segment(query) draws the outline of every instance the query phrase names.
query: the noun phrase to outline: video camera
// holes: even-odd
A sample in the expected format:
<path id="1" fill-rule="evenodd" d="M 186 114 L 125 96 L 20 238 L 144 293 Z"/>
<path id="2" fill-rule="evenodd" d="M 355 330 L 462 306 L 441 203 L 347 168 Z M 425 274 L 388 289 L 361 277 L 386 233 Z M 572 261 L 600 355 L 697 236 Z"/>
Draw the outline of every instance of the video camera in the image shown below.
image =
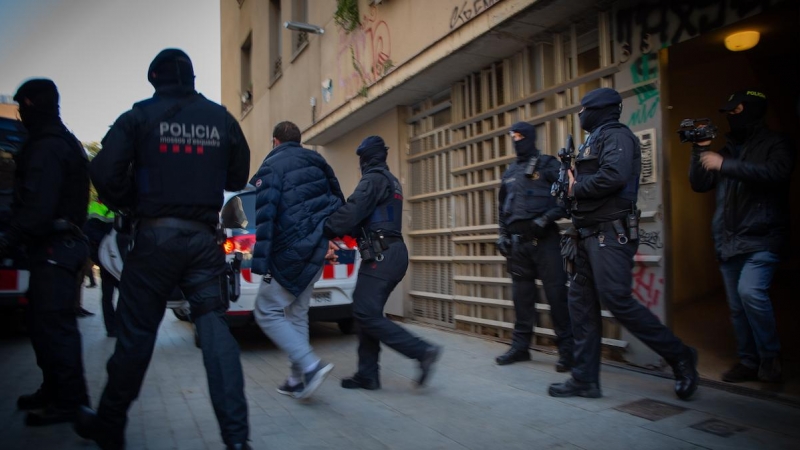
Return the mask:
<path id="1" fill-rule="evenodd" d="M 569 134 L 567 140 L 565 147 L 561 148 L 557 155 L 561 162 L 561 166 L 559 170 L 558 180 L 551 185 L 551 195 L 555 196 L 568 212 L 570 209 L 570 202 L 568 197 L 569 183 L 568 171 L 571 169 L 574 156 L 574 147 L 573 136 Z"/>
<path id="2" fill-rule="evenodd" d="M 679 135 L 681 143 L 689 142 L 694 143 L 710 140 L 714 139 L 717 135 L 718 127 L 712 124 L 710 119 L 706 118 L 702 118 L 698 119 L 685 119 L 681 121 L 680 128 L 677 132 Z"/>

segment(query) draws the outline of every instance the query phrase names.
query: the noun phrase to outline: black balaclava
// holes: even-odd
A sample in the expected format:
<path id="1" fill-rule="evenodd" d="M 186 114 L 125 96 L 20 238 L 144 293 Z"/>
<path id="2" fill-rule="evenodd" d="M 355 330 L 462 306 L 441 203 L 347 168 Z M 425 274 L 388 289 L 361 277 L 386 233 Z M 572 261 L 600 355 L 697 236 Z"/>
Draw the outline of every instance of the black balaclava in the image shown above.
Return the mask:
<path id="1" fill-rule="evenodd" d="M 518 162 L 527 162 L 531 158 L 540 154 L 536 146 L 536 131 L 534 126 L 526 122 L 517 122 L 510 127 L 510 131 L 519 133 L 525 137 L 518 141 L 513 142 Z"/>
<path id="2" fill-rule="evenodd" d="M 168 48 L 160 52 L 153 60 L 148 69 L 148 81 L 157 89 L 164 86 L 178 85 L 194 89 L 194 75 L 192 62 L 187 54 L 181 50 L 172 48 Z"/>
<path id="3" fill-rule="evenodd" d="M 589 92 L 582 99 L 581 104 L 584 108 L 583 112 L 579 113 L 579 118 L 582 129 L 591 132 L 598 127 L 610 122 L 618 121 L 621 113 L 621 108 L 622 98 L 618 92 L 609 88 L 600 88 Z"/>
<path id="4" fill-rule="evenodd" d="M 13 98 L 19 105 L 19 114 L 24 126 L 29 130 L 32 131 L 45 125 L 60 122 L 59 103 L 59 94 L 56 86 L 52 80 L 48 79 L 31 79 L 22 84 L 17 91 Z"/>
<path id="5" fill-rule="evenodd" d="M 742 102 L 743 110 L 738 114 L 727 114 L 728 124 L 731 128 L 731 136 L 738 142 L 744 142 L 752 133 L 754 128 L 763 122 L 764 116 L 767 112 L 767 101 L 748 101 L 746 100 Z"/>
<path id="6" fill-rule="evenodd" d="M 363 173 L 365 169 L 381 164 L 385 164 L 388 152 L 388 148 L 381 137 L 377 136 L 369 136 L 363 140 L 355 152 L 359 157 L 359 162 L 362 173 Z"/>

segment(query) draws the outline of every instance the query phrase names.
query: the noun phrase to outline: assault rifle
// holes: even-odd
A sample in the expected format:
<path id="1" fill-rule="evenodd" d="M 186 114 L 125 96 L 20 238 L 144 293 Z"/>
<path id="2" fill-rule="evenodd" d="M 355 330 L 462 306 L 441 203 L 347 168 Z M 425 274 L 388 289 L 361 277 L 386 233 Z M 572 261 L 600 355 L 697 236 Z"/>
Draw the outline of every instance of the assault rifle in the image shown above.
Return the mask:
<path id="1" fill-rule="evenodd" d="M 572 164 L 574 157 L 574 144 L 572 135 L 569 133 L 565 146 L 558 151 L 558 156 L 561 162 L 559 171 L 558 180 L 554 182 L 551 188 L 551 195 L 555 196 L 560 204 L 569 212 L 571 208 L 571 200 L 568 195 L 569 183 L 568 171 L 572 168 Z"/>

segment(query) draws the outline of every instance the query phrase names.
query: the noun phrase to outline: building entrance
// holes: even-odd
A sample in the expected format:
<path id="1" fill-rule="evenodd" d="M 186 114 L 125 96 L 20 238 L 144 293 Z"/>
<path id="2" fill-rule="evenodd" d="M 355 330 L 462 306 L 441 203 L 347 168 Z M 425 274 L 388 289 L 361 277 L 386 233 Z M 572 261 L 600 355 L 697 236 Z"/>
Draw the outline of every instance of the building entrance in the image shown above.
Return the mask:
<path id="1" fill-rule="evenodd" d="M 691 145 L 680 143 L 676 132 L 683 118 L 709 118 L 724 132 L 729 131 L 726 117 L 717 111 L 728 95 L 737 90 L 750 87 L 763 90 L 769 99 L 768 123 L 771 129 L 789 134 L 796 149 L 800 140 L 800 84 L 800 72 L 797 68 L 800 52 L 796 44 L 800 39 L 797 3 L 761 14 L 670 47 L 660 52 L 665 103 L 663 132 L 666 164 L 665 211 L 669 221 L 667 252 L 670 263 L 668 276 L 671 301 L 670 322 L 677 335 L 700 350 L 700 375 L 709 380 L 720 380 L 721 373 L 737 362 L 736 345 L 728 307 L 711 235 L 711 219 L 715 206 L 714 193 L 697 194 L 691 190 L 688 179 Z M 742 384 L 750 388 L 800 397 L 800 337 L 796 323 L 800 313 L 800 305 L 797 301 L 797 286 L 800 281 L 800 233 L 794 233 L 784 259 L 777 271 L 771 292 L 783 351 L 785 384 L 775 385 L 755 382 Z M 750 51 L 731 52 L 723 46 L 724 36 L 743 30 L 755 30 L 761 33 L 760 43 Z M 792 222 L 796 231 L 800 222 L 800 169 L 794 168 L 791 188 Z M 719 136 L 711 147 L 720 148 L 724 142 L 724 136 Z"/>

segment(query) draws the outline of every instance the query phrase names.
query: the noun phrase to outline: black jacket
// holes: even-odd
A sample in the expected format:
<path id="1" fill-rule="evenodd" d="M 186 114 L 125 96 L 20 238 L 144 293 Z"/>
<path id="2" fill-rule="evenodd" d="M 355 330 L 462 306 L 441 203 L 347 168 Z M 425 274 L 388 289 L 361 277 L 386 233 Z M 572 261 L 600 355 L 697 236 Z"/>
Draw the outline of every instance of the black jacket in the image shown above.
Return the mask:
<path id="1" fill-rule="evenodd" d="M 593 129 L 585 142 L 579 147 L 575 160 L 575 183 L 573 187 L 574 200 L 571 213 L 575 227 L 585 227 L 626 217 L 635 206 L 638 194 L 638 186 L 641 169 L 641 151 L 638 139 L 627 126 L 618 122 L 616 118 L 610 118 Z"/>
<path id="2" fill-rule="evenodd" d="M 517 160 L 509 165 L 508 169 L 504 172 L 498 196 L 498 220 L 501 234 L 509 234 L 509 226 L 518 221 L 528 222 L 542 216 L 548 224 L 567 216 L 566 210 L 557 203 L 556 197 L 551 195 L 551 185 L 557 180 L 560 163 L 557 159 L 549 155 L 539 155 L 536 168 L 530 179 L 524 174 L 529 164 L 527 160 L 523 161 Z"/>
<path id="3" fill-rule="evenodd" d="M 238 122 L 221 106 L 206 99 L 190 88 L 173 85 L 159 87 L 152 98 L 139 103 L 118 118 L 102 141 L 102 149 L 92 161 L 90 168 L 92 180 L 100 198 L 115 210 L 132 209 L 135 216 L 142 218 L 175 217 L 212 224 L 219 222 L 219 213 L 223 200 L 223 190 L 235 191 L 243 189 L 248 181 L 250 151 Z"/>
<path id="4" fill-rule="evenodd" d="M 719 153 L 724 158 L 720 171 L 708 171 L 701 166 L 699 155 L 705 148 L 695 147 L 691 160 L 689 178 L 693 191 L 706 192 L 716 188 L 716 209 L 712 222 L 712 228 L 717 256 L 723 261 L 737 255 L 766 250 L 779 254 L 787 242 L 790 227 L 789 208 L 789 184 L 795 161 L 795 149 L 786 137 L 761 126 L 737 149 L 736 143 L 729 138 Z"/>
<path id="5" fill-rule="evenodd" d="M 360 237 L 362 227 L 369 230 L 369 225 L 377 208 L 393 196 L 400 185 L 394 176 L 387 176 L 388 166 L 384 160 L 373 160 L 371 161 L 363 161 L 361 165 L 362 176 L 354 191 L 347 199 L 346 203 L 333 213 L 326 221 L 324 230 L 327 237 L 331 238 L 349 235 L 353 237 Z M 395 217 L 390 221 L 394 226 L 389 226 L 392 235 L 400 236 L 402 232 L 402 211 L 398 211 Z M 402 202 L 402 193 L 398 201 Z"/>
<path id="6" fill-rule="evenodd" d="M 8 228 L 18 230 L 24 240 L 28 241 L 41 238 L 53 233 L 54 220 L 64 219 L 81 228 L 86 220 L 89 192 L 88 159 L 81 144 L 64 126 L 60 121 L 55 121 L 30 131 L 29 139 L 16 159 L 17 169 L 13 215 Z"/>

